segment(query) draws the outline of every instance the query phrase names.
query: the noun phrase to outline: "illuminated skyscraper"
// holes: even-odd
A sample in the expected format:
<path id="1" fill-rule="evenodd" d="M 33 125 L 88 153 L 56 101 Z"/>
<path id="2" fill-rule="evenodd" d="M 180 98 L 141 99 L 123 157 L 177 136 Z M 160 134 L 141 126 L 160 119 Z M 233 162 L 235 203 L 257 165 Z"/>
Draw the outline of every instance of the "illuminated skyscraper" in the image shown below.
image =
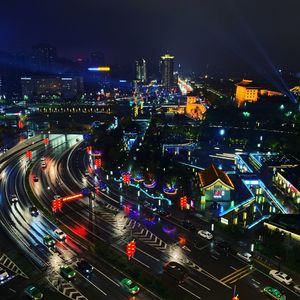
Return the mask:
<path id="1" fill-rule="evenodd" d="M 136 60 L 135 65 L 135 77 L 136 81 L 143 83 L 146 83 L 147 81 L 147 70 L 146 63 L 145 59 L 139 59 L 141 60 Z"/>
<path id="2" fill-rule="evenodd" d="M 160 64 L 161 81 L 164 86 L 169 89 L 170 88 L 174 85 L 174 56 L 173 56 L 168 53 L 165 54 L 165 55 L 161 57 Z"/>

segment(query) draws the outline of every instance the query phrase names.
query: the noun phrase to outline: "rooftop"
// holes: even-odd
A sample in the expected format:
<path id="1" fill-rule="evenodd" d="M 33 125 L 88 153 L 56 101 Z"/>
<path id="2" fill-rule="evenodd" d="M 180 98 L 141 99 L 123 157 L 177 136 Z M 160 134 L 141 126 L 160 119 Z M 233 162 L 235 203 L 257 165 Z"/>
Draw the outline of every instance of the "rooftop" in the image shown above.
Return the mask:
<path id="1" fill-rule="evenodd" d="M 234 189 L 234 185 L 233 183 L 227 174 L 223 171 L 219 169 L 213 164 L 211 165 L 199 174 L 200 182 L 202 187 L 207 187 L 212 184 L 219 180 L 220 181 L 229 188 L 232 189 Z"/>

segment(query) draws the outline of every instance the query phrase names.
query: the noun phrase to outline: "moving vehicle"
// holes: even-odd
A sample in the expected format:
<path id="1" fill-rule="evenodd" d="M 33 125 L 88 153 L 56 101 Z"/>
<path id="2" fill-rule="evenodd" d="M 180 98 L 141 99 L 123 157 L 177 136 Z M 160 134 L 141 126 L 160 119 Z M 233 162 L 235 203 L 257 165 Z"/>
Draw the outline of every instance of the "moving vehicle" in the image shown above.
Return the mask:
<path id="1" fill-rule="evenodd" d="M 56 194 L 55 196 L 54 194 L 54 199 L 57 200 L 61 198 L 61 196 Z"/>
<path id="2" fill-rule="evenodd" d="M 76 273 L 74 269 L 70 266 L 66 265 L 62 265 L 60 268 L 60 272 L 61 276 L 65 278 L 66 279 L 71 279 L 75 277 L 76 275 Z"/>
<path id="3" fill-rule="evenodd" d="M 36 287 L 32 285 L 30 285 L 24 289 L 24 294 L 30 298 L 31 299 L 38 300 L 43 298 L 43 293 Z"/>
<path id="4" fill-rule="evenodd" d="M 300 285 L 294 285 L 294 287 L 293 288 L 296 293 L 300 294 Z"/>
<path id="5" fill-rule="evenodd" d="M 39 215 L 39 211 L 38 211 L 37 207 L 33 206 L 31 207 L 30 208 L 30 212 L 32 216 L 37 217 Z"/>
<path id="6" fill-rule="evenodd" d="M 19 200 L 16 194 L 12 194 L 11 197 L 11 203 L 13 204 L 19 201 Z"/>
<path id="7" fill-rule="evenodd" d="M 2 282 L 8 278 L 9 278 L 9 273 L 8 275 L 7 271 L 0 267 L 0 282 Z"/>
<path id="8" fill-rule="evenodd" d="M 157 207 L 153 204 L 147 201 L 144 202 L 144 207 L 154 212 L 157 211 Z"/>
<path id="9" fill-rule="evenodd" d="M 84 175 L 85 177 L 89 177 L 90 175 L 89 171 L 85 171 Z"/>
<path id="10" fill-rule="evenodd" d="M 77 262 L 77 267 L 81 272 L 86 274 L 87 275 L 91 274 L 93 271 L 94 267 L 85 260 L 83 259 Z"/>
<path id="11" fill-rule="evenodd" d="M 237 256 L 244 260 L 245 261 L 250 263 L 251 261 L 252 263 L 252 255 L 250 253 L 244 252 L 237 252 Z"/>
<path id="12" fill-rule="evenodd" d="M 158 210 L 158 214 L 163 217 L 168 218 L 171 216 L 171 212 L 162 208 Z"/>
<path id="13" fill-rule="evenodd" d="M 286 274 L 277 270 L 270 270 L 269 275 L 280 282 L 286 284 L 286 285 L 290 285 L 293 281 L 293 279 Z"/>
<path id="14" fill-rule="evenodd" d="M 178 263 L 174 261 L 171 261 L 164 265 L 164 273 L 165 273 L 173 277 L 180 282 L 182 282 L 184 279 L 187 273 L 187 269 L 185 267 Z"/>
<path id="15" fill-rule="evenodd" d="M 190 230 L 191 231 L 195 231 L 196 229 L 194 225 L 188 220 L 184 220 L 183 222 L 182 220 L 182 226 L 186 229 Z"/>
<path id="16" fill-rule="evenodd" d="M 121 280 L 121 286 L 128 292 L 132 295 L 136 295 L 140 290 L 139 286 L 135 284 L 132 280 L 128 278 L 125 278 Z"/>
<path id="17" fill-rule="evenodd" d="M 43 237 L 43 241 L 44 245 L 48 246 L 46 247 L 51 247 L 55 246 L 55 241 L 50 235 L 46 235 Z"/>
<path id="18" fill-rule="evenodd" d="M 45 161 L 45 157 L 43 155 L 40 160 L 41 160 L 41 162 Z"/>
<path id="19" fill-rule="evenodd" d="M 54 234 L 55 238 L 56 238 L 60 241 L 64 241 L 66 239 L 66 235 L 63 231 L 58 228 L 54 230 Z"/>
<path id="20" fill-rule="evenodd" d="M 36 182 L 40 181 L 39 180 L 37 176 L 35 174 L 33 177 L 33 181 Z"/>
<path id="21" fill-rule="evenodd" d="M 44 160 L 41 164 L 42 169 L 43 168 L 46 168 L 47 166 L 45 161 Z"/>
<path id="22" fill-rule="evenodd" d="M 209 231 L 203 230 L 199 230 L 198 233 L 200 236 L 208 240 L 214 239 L 213 238 L 212 232 L 211 234 Z"/>
<path id="23" fill-rule="evenodd" d="M 286 296 L 278 290 L 270 286 L 266 286 L 263 290 L 264 293 L 274 299 L 279 300 L 285 300 L 286 298 Z"/>

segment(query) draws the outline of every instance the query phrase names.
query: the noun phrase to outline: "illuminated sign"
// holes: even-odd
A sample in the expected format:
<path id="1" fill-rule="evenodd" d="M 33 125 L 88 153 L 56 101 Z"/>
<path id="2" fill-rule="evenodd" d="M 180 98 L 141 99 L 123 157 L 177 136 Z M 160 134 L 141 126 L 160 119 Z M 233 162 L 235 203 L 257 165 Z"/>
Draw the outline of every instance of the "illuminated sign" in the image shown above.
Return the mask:
<path id="1" fill-rule="evenodd" d="M 104 72 L 108 72 L 110 71 L 110 67 L 108 66 L 101 66 L 99 67 L 92 67 L 88 68 L 89 71 Z"/>
<path id="2" fill-rule="evenodd" d="M 213 196 L 213 198 L 221 198 L 225 195 L 225 191 L 223 190 L 215 190 Z"/>

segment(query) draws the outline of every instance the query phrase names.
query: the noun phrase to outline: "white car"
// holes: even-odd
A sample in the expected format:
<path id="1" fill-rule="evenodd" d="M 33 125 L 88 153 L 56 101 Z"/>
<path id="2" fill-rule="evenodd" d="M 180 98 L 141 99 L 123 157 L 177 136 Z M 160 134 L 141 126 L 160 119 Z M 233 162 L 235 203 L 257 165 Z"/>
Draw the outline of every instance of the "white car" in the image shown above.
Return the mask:
<path id="1" fill-rule="evenodd" d="M 300 294 L 300 285 L 294 285 L 294 287 L 293 288 L 296 293 Z"/>
<path id="2" fill-rule="evenodd" d="M 41 164 L 42 169 L 43 168 L 47 168 L 45 167 L 47 166 L 45 161 L 44 160 Z"/>
<path id="3" fill-rule="evenodd" d="M 54 196 L 55 201 L 56 200 L 61 199 L 61 196 L 57 194 L 55 195 Z"/>
<path id="4" fill-rule="evenodd" d="M 18 198 L 16 194 L 12 194 L 11 197 L 11 202 L 12 204 L 18 202 L 19 199 Z"/>
<path id="5" fill-rule="evenodd" d="M 4 281 L 5 280 L 9 277 L 9 274 L 4 269 L 0 268 L 0 282 Z"/>
<path id="6" fill-rule="evenodd" d="M 214 239 L 213 238 L 212 232 L 211 234 L 209 231 L 203 230 L 199 230 L 198 233 L 200 236 L 208 240 Z"/>
<path id="7" fill-rule="evenodd" d="M 45 161 L 45 157 L 41 157 L 41 159 L 40 159 L 42 162 Z"/>
<path id="8" fill-rule="evenodd" d="M 58 228 L 54 230 L 54 234 L 57 239 L 61 241 L 64 241 L 66 239 L 66 235 L 63 231 Z"/>
<path id="9" fill-rule="evenodd" d="M 238 252 L 237 255 L 239 257 L 245 261 L 250 263 L 251 261 L 252 263 L 252 255 L 250 253 L 244 252 Z"/>
<path id="10" fill-rule="evenodd" d="M 285 285 L 290 285 L 293 281 L 293 279 L 286 274 L 280 271 L 276 270 L 271 270 L 269 273 L 270 276 L 282 283 L 287 284 Z"/>

